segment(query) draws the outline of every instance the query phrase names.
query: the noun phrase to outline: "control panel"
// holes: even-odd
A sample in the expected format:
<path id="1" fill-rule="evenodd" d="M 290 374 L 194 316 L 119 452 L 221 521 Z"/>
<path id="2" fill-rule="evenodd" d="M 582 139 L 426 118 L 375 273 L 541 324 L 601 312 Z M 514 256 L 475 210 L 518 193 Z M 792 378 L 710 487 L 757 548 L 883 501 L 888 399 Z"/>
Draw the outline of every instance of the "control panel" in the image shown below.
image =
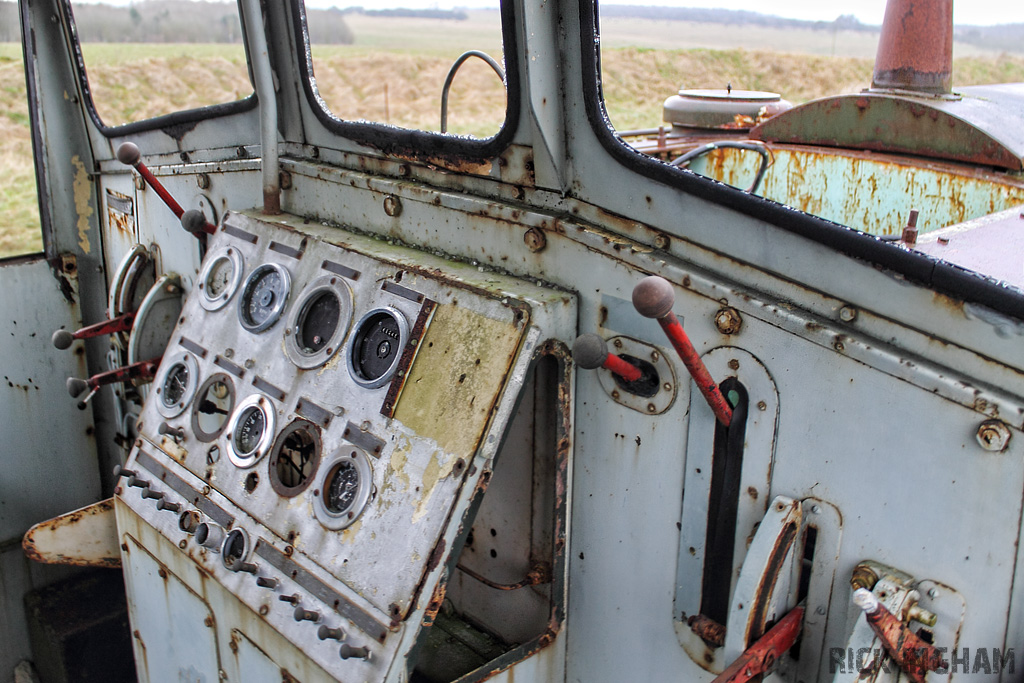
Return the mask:
<path id="1" fill-rule="evenodd" d="M 218 605 L 213 614 L 252 613 L 330 676 L 347 680 L 382 680 L 405 676 L 431 614 L 435 614 L 519 401 L 519 393 L 540 350 L 573 336 L 576 302 L 570 294 L 372 238 L 288 216 L 229 213 L 210 240 L 204 261 L 183 305 L 137 423 L 137 437 L 115 497 L 128 583 L 161 580 L 142 565 L 166 567 L 206 604 L 236 601 L 230 610 Z M 160 636 L 160 615 L 132 613 L 133 627 L 153 623 L 153 634 L 137 628 L 137 648 Z M 259 634 L 243 623 L 230 625 L 260 647 Z M 130 586 L 130 593 L 156 592 L 156 587 Z M 194 564 L 206 580 L 190 580 Z"/>

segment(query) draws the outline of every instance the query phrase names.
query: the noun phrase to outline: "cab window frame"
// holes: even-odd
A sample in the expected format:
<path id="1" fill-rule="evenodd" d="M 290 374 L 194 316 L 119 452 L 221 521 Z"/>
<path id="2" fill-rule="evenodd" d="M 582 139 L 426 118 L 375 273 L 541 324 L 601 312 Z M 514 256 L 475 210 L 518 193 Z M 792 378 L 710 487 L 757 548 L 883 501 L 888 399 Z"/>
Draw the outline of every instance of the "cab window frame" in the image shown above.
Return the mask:
<path id="1" fill-rule="evenodd" d="M 176 129 L 188 129 L 205 120 L 220 118 L 254 110 L 258 105 L 248 51 L 247 31 L 239 0 L 234 3 L 239 17 L 242 34 L 242 48 L 246 56 L 247 68 L 252 93 L 243 99 L 179 111 L 128 123 L 109 125 L 103 121 L 96 108 L 89 80 L 83 51 L 74 16 L 71 0 L 62 0 L 60 6 L 71 43 L 71 49 L 75 59 L 75 69 L 83 99 L 83 103 L 90 119 L 98 131 L 107 138 L 117 138 L 154 130 L 172 131 Z"/>
<path id="2" fill-rule="evenodd" d="M 505 74 L 506 112 L 501 128 L 489 138 L 468 138 L 446 133 L 405 128 L 381 122 L 346 120 L 330 110 L 315 87 L 314 66 L 303 0 L 290 0 L 289 5 L 299 57 L 299 78 L 307 103 L 318 121 L 330 132 L 360 144 L 372 147 L 386 154 L 405 155 L 421 158 L 444 158 L 485 160 L 496 157 L 509 146 L 518 128 L 521 110 L 518 31 L 513 4 L 510 0 L 501 0 L 499 6 Z M 442 84 L 438 84 L 439 97 Z"/>

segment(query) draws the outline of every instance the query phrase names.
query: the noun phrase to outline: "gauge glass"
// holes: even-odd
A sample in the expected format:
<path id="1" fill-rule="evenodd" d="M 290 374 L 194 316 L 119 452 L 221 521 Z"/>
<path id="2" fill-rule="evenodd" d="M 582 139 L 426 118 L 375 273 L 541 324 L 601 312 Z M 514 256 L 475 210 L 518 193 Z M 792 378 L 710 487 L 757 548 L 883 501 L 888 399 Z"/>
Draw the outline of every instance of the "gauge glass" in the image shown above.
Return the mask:
<path id="1" fill-rule="evenodd" d="M 343 460 L 334 470 L 329 480 L 325 496 L 325 505 L 332 514 L 343 514 L 351 508 L 356 499 L 360 484 L 360 476 L 356 467 L 351 461 Z"/>
<path id="2" fill-rule="evenodd" d="M 161 399 L 165 405 L 169 407 L 177 404 L 185 394 L 190 382 L 190 374 L 187 366 L 183 363 L 176 363 L 169 372 L 163 384 L 162 388 Z"/>
<path id="3" fill-rule="evenodd" d="M 212 298 L 217 298 L 223 295 L 228 288 L 234 273 L 234 267 L 230 260 L 223 256 L 215 261 L 204 283 L 208 294 Z"/>
<path id="4" fill-rule="evenodd" d="M 245 328 L 253 332 L 261 332 L 272 326 L 279 318 L 283 310 L 289 293 L 290 277 L 284 268 L 275 264 L 265 264 L 252 272 L 247 281 L 241 298 L 239 312 L 240 321 Z"/>
<path id="5" fill-rule="evenodd" d="M 240 284 L 242 276 L 243 262 L 241 254 L 235 249 L 230 247 L 212 253 L 207 256 L 199 276 L 200 303 L 206 310 L 215 311 L 225 306 L 232 297 Z"/>
<path id="6" fill-rule="evenodd" d="M 199 440 L 205 442 L 211 441 L 221 433 L 234 405 L 234 391 L 230 379 L 223 372 L 209 377 L 198 391 L 192 414 L 192 423 L 193 431 Z"/>
<path id="7" fill-rule="evenodd" d="M 276 442 L 270 458 L 269 469 L 271 485 L 278 494 L 287 497 L 295 496 L 309 486 L 320 462 L 321 442 L 318 429 L 310 422 L 301 419 L 293 422 L 283 429 Z"/>
<path id="8" fill-rule="evenodd" d="M 307 354 L 313 354 L 324 348 L 336 332 L 341 316 L 341 303 L 335 293 L 331 291 L 322 291 L 305 304 L 299 318 L 295 333 L 300 352 Z"/>
<path id="9" fill-rule="evenodd" d="M 408 333 L 408 327 L 404 317 L 396 310 L 388 308 L 372 310 L 360 321 L 354 334 L 349 354 L 349 366 L 351 374 L 357 383 L 368 388 L 375 388 L 384 384 L 396 370 Z"/>
<path id="10" fill-rule="evenodd" d="M 235 448 L 239 455 L 246 456 L 252 454 L 257 448 L 264 435 L 266 427 L 266 416 L 261 407 L 253 406 L 246 409 L 235 432 L 234 440 Z"/>

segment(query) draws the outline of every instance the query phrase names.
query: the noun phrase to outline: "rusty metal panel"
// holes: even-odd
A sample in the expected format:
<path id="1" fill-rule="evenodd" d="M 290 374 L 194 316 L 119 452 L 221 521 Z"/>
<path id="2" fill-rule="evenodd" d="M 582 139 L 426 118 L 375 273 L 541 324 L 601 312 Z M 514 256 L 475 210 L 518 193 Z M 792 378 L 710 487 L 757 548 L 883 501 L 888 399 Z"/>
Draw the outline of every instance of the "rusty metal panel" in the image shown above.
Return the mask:
<path id="1" fill-rule="evenodd" d="M 767 198 L 874 235 L 899 237 L 911 209 L 919 210 L 919 230 L 922 234 L 950 225 L 977 218 L 1024 202 L 1024 182 L 1006 175 L 939 165 L 934 163 L 852 150 L 831 150 L 818 147 L 799 147 L 791 145 L 771 145 L 773 161 L 765 175 L 759 194 Z M 691 170 L 739 187 L 747 187 L 756 174 L 759 156 L 732 149 L 719 149 L 691 164 Z"/>
<path id="2" fill-rule="evenodd" d="M 815 100 L 765 121 L 752 131 L 751 137 L 768 142 L 784 142 L 903 153 L 1017 170 L 1024 168 L 1024 84 L 961 88 L 959 94 L 946 97 L 910 97 L 870 91 Z"/>
<path id="3" fill-rule="evenodd" d="M 40 523 L 31 528 L 23 538 L 22 545 L 27 556 L 34 561 L 51 564 L 65 564 L 83 566 L 120 567 L 120 554 L 118 546 L 116 524 L 112 499 L 108 498 L 99 502 Z"/>

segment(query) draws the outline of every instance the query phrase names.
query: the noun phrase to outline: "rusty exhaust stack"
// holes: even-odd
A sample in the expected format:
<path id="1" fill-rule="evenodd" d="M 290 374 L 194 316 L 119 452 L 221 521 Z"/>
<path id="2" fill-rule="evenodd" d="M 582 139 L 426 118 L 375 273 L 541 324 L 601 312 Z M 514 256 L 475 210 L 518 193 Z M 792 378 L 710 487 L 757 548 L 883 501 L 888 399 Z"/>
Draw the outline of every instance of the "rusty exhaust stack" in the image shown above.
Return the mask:
<path id="1" fill-rule="evenodd" d="M 872 90 L 903 90 L 935 95 L 950 94 L 951 88 L 953 23 L 952 18 L 953 0 L 888 0 L 877 53 L 872 82 Z"/>

